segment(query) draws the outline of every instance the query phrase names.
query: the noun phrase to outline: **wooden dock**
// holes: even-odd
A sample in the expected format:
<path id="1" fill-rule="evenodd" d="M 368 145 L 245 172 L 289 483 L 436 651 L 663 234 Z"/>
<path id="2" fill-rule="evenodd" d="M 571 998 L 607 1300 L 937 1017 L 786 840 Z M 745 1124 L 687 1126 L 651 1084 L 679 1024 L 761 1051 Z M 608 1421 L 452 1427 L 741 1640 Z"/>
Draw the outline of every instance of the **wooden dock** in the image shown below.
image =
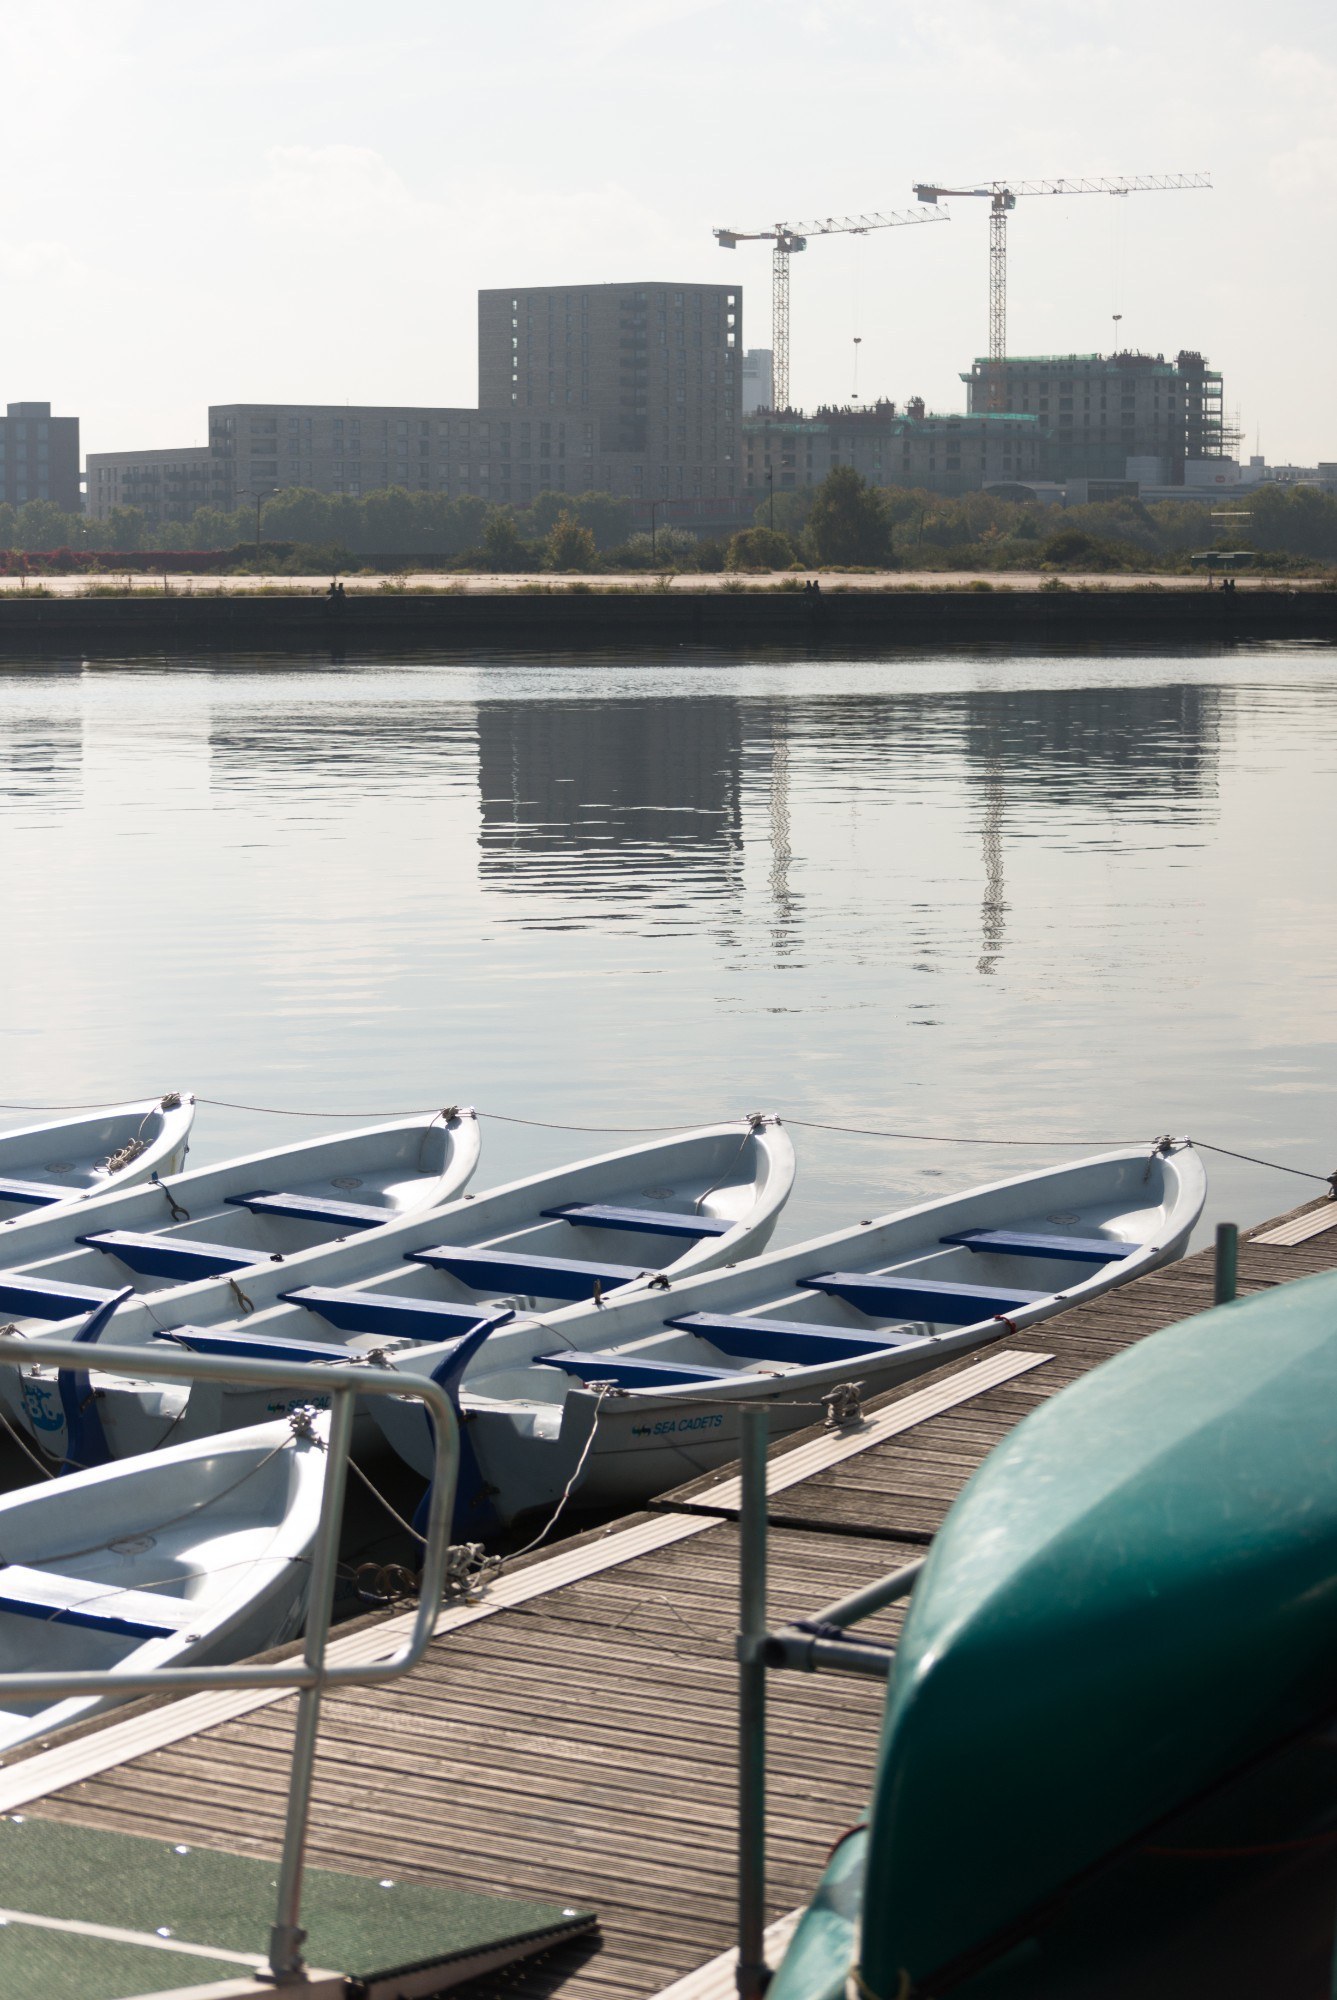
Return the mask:
<path id="1" fill-rule="evenodd" d="M 599 1912 L 600 1932 L 468 1987 L 477 2000 L 652 1996 L 680 1980 L 698 1996 L 732 1990 L 726 1967 L 690 1980 L 731 1946 L 735 1916 L 735 1666 L 738 1480 L 718 1472 L 691 1483 L 637 1515 L 509 1568 L 477 1604 L 446 1607 L 429 1657 L 407 1680 L 328 1696 L 314 1794 L 311 1861 L 412 1881 L 587 1905 Z M 772 1452 L 771 1625 L 805 1614 L 921 1554 L 968 1477 L 1019 1419 L 1067 1383 L 1151 1333 L 1211 1305 L 1212 1256 L 1206 1251 L 876 1399 L 859 1431 L 801 1433 Z M 222 1693 L 137 1705 L 0 1767 L 0 1811 L 272 1857 L 280 1850 L 292 1697 Z M 769 1915 L 778 1920 L 808 1899 L 832 1842 L 864 1813 L 884 1693 L 877 1682 L 776 1673 L 770 1683 Z M 1337 1267 L 1337 1226 L 1288 1242 L 1259 1242 L 1269 1223 L 1240 1242 L 1241 1294 Z M 391 1649 L 405 1620 L 386 1615 L 345 1631 L 331 1657 L 368 1659 Z M 1315 1221 L 1337 1221 L 1337 1203 L 1314 1204 Z M 894 1632 L 899 1605 L 870 1629 Z"/>

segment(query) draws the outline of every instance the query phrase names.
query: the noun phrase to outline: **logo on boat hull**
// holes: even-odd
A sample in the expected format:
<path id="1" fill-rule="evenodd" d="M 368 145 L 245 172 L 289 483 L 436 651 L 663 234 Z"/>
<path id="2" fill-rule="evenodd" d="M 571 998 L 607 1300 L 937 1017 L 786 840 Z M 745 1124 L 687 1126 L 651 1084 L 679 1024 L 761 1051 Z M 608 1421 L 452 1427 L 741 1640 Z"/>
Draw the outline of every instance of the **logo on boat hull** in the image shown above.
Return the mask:
<path id="1" fill-rule="evenodd" d="M 40 1378 L 22 1377 L 22 1390 L 24 1405 L 30 1424 L 35 1432 L 62 1432 L 65 1428 L 65 1418 L 60 1403 L 58 1389 L 55 1383 Z"/>

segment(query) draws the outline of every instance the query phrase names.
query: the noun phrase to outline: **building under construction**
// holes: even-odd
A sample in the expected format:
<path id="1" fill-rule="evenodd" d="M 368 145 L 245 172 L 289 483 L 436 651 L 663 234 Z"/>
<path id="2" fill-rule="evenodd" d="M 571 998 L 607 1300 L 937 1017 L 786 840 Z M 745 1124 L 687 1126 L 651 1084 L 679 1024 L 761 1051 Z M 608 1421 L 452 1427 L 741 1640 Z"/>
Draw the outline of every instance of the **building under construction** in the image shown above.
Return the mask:
<path id="1" fill-rule="evenodd" d="M 1152 485 L 1183 485 L 1185 462 L 1225 457 L 1236 441 L 1224 422 L 1222 375 L 1208 368 L 1201 353 L 1184 349 L 1170 362 L 1162 355 L 1123 352 L 1113 355 L 1008 356 L 998 362 L 979 357 L 965 375 L 970 413 L 1005 412 L 1034 416 L 1046 437 L 1046 475 L 1051 479 L 1137 480 Z"/>
<path id="2" fill-rule="evenodd" d="M 850 466 L 872 486 L 911 488 L 950 494 L 1048 479 L 1045 430 L 1036 416 L 986 411 L 964 415 L 927 412 L 923 399 L 911 398 L 902 411 L 889 401 L 862 407 L 822 407 L 812 415 L 759 411 L 743 418 L 743 490 L 763 503 L 772 493 L 818 485 L 835 466 Z"/>

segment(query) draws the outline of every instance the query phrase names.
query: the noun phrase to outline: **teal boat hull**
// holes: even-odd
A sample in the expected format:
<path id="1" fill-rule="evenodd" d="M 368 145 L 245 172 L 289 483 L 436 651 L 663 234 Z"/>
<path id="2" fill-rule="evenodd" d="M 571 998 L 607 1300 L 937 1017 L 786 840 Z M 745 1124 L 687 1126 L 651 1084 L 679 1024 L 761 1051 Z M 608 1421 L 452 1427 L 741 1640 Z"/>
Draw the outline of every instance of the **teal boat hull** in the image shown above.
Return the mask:
<path id="1" fill-rule="evenodd" d="M 1023 1422 L 972 1479 L 945 1522 L 912 1598 L 889 1689 L 859 1908 L 857 1958 L 864 1991 L 883 2000 L 967 1967 L 1006 1943 L 1056 1894 L 1230 1776 L 1329 1713 L 1337 1696 L 1337 1274 L 1308 1279 L 1215 1309 L 1148 1339 L 1073 1385 Z M 817 2000 L 818 1935 L 805 1920 L 771 1996 L 777 2000 Z M 850 1968 L 853 1934 L 826 1955 L 828 1975 Z"/>

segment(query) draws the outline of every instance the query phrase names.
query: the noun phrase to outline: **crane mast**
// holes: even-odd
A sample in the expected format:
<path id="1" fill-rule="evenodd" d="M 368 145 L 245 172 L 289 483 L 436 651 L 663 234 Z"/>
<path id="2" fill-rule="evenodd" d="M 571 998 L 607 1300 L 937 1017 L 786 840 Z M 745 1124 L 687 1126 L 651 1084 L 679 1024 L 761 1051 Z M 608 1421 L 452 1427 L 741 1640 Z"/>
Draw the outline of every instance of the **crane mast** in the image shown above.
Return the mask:
<path id="1" fill-rule="evenodd" d="M 932 184 L 917 184 L 913 190 L 919 202 L 933 205 L 943 198 L 982 198 L 990 200 L 989 346 L 990 374 L 989 406 L 992 411 L 1002 407 L 1001 365 L 1007 354 L 1007 219 L 1020 196 L 1098 194 L 1121 196 L 1144 191 L 1179 191 L 1210 188 L 1212 184 L 1208 174 L 1005 182 L 996 180 L 971 187 L 949 188 Z"/>
<path id="2" fill-rule="evenodd" d="M 774 405 L 778 409 L 788 409 L 790 393 L 790 258 L 807 248 L 809 237 L 836 234 L 866 234 L 879 229 L 951 219 L 945 211 L 931 216 L 912 210 L 887 214 L 875 213 L 856 217 L 828 218 L 792 225 L 779 223 L 766 230 L 751 232 L 720 228 L 713 232 L 721 248 L 734 249 L 739 242 L 764 240 L 772 242 L 772 332 Z"/>

